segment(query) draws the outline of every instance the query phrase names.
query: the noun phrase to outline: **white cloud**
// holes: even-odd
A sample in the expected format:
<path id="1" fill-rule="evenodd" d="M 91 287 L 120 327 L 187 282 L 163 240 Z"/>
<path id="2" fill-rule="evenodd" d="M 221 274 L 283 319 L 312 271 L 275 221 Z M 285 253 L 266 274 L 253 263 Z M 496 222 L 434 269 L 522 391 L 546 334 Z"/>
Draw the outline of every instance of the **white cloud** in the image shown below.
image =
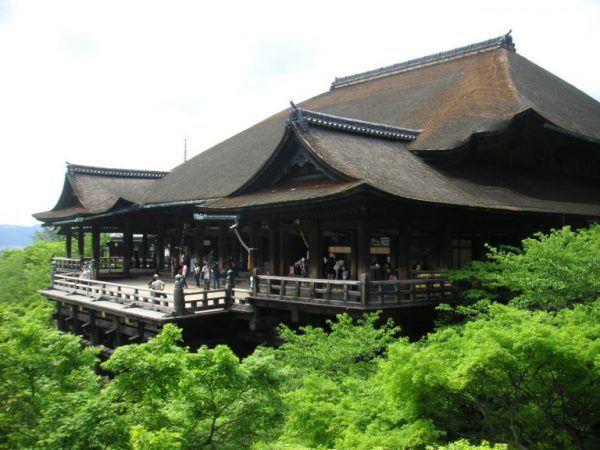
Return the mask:
<path id="1" fill-rule="evenodd" d="M 375 0 L 369 2 L 308 0 L 303 2 L 262 1 L 246 2 L 151 1 L 29 0 L 8 2 L 0 0 L 0 147 L 4 156 L 0 223 L 33 224 L 30 213 L 52 208 L 61 190 L 66 161 L 91 165 L 169 170 L 182 161 L 184 137 L 188 138 L 188 155 L 195 154 L 288 106 L 289 100 L 299 101 L 327 90 L 333 78 L 383 66 L 504 34 L 511 28 L 520 54 L 591 94 L 600 98 L 599 66 L 593 52 L 600 41 L 600 4 L 592 1 L 453 1 L 398 2 Z"/>

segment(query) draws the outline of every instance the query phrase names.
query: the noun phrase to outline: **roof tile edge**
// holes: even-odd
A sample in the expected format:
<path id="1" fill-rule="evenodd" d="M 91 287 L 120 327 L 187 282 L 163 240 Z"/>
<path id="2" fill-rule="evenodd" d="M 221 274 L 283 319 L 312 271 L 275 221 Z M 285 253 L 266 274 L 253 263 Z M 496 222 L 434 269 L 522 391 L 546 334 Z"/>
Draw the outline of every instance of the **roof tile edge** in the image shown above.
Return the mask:
<path id="1" fill-rule="evenodd" d="M 498 48 L 503 48 L 516 53 L 516 48 L 511 35 L 512 29 L 507 34 L 494 38 L 465 46 L 415 59 L 360 73 L 342 77 L 336 77 L 331 85 L 330 90 L 399 73 L 433 64 Z"/>
<path id="2" fill-rule="evenodd" d="M 86 166 L 67 163 L 67 171 L 69 175 L 81 174 L 82 175 L 109 176 L 113 177 L 130 178 L 160 179 L 161 178 L 168 174 L 168 172 L 145 170 L 124 169 L 114 168 L 109 168 L 90 166 Z"/>
<path id="3" fill-rule="evenodd" d="M 335 129 L 356 134 L 401 141 L 414 141 L 418 136 L 421 131 L 397 127 L 389 125 L 332 115 L 315 111 L 299 108 L 291 101 L 292 108 L 285 125 L 294 123 L 298 124 L 303 131 L 307 131 L 309 125 L 319 126 L 319 127 Z"/>

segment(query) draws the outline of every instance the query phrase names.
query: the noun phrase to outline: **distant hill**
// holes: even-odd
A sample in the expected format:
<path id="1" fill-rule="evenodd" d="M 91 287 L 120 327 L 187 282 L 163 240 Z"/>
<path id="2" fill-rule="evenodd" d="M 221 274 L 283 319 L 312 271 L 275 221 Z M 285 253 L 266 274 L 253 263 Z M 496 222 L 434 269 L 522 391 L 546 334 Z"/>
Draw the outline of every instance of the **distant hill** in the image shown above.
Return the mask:
<path id="1" fill-rule="evenodd" d="M 33 243 L 35 236 L 35 232 L 43 230 L 40 225 L 29 226 L 7 225 L 0 224 L 0 250 L 4 250 L 25 247 Z"/>

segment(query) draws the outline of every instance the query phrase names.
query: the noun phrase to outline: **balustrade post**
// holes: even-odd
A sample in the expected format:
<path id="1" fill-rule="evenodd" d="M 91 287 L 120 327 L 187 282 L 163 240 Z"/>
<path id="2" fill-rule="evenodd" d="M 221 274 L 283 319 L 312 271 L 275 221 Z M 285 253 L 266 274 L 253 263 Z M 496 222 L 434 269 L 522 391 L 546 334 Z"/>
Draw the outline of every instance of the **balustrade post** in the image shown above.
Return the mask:
<path id="1" fill-rule="evenodd" d="M 360 285 L 361 297 L 361 304 L 365 305 L 369 303 L 370 291 L 370 274 L 368 273 L 363 273 L 360 275 L 361 287 Z"/>
<path id="2" fill-rule="evenodd" d="M 185 309 L 184 294 L 182 284 L 182 276 L 178 273 L 175 278 L 174 289 L 174 306 L 176 315 L 182 315 L 185 313 Z"/>
<path id="3" fill-rule="evenodd" d="M 50 288 L 52 289 L 54 288 L 54 284 L 55 276 L 57 272 L 57 263 L 55 259 L 53 258 L 51 262 L 51 281 Z"/>
<path id="4" fill-rule="evenodd" d="M 95 259 L 92 259 L 89 264 L 90 264 L 91 278 L 93 280 L 97 280 L 98 278 L 98 267 L 97 263 Z"/>
<path id="5" fill-rule="evenodd" d="M 230 308 L 230 307 L 233 302 L 233 297 L 232 282 L 231 284 L 232 278 L 230 271 L 232 274 L 232 270 L 228 270 L 226 278 L 225 291 L 225 307 L 226 309 Z"/>
<path id="6" fill-rule="evenodd" d="M 255 298 L 258 292 L 258 269 L 256 268 L 255 267 L 252 271 L 252 284 L 251 288 L 253 297 L 254 296 Z"/>

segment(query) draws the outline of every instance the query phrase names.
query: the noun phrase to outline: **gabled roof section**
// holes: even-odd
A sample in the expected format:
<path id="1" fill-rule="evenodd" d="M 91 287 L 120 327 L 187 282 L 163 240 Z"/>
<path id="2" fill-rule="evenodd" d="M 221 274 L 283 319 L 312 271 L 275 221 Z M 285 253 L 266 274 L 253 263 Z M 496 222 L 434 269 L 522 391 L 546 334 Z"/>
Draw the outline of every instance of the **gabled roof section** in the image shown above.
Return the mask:
<path id="1" fill-rule="evenodd" d="M 480 42 L 438 53 L 403 62 L 380 68 L 344 77 L 336 77 L 334 81 L 331 85 L 332 90 L 340 87 L 375 79 L 409 70 L 419 68 L 453 59 L 467 56 L 482 52 L 499 48 L 503 48 L 515 52 L 516 48 L 510 35 L 511 29 L 507 34 Z"/>
<path id="2" fill-rule="evenodd" d="M 35 218 L 41 221 L 51 222 L 103 213 L 126 207 L 131 204 L 140 201 L 144 193 L 159 179 L 165 176 L 167 172 L 110 168 L 80 165 L 67 163 L 67 171 L 62 192 L 56 205 L 52 210 L 34 214 Z"/>
<path id="3" fill-rule="evenodd" d="M 317 184 L 341 182 L 346 183 L 354 179 L 330 166 L 318 153 L 314 152 L 301 136 L 303 132 L 308 131 L 309 123 L 305 121 L 306 116 L 302 116 L 302 111 L 294 107 L 293 108 L 287 121 L 284 134 L 271 156 L 255 174 L 243 185 L 231 194 L 230 197 L 247 194 L 280 185 L 296 185 L 308 182 Z"/>

